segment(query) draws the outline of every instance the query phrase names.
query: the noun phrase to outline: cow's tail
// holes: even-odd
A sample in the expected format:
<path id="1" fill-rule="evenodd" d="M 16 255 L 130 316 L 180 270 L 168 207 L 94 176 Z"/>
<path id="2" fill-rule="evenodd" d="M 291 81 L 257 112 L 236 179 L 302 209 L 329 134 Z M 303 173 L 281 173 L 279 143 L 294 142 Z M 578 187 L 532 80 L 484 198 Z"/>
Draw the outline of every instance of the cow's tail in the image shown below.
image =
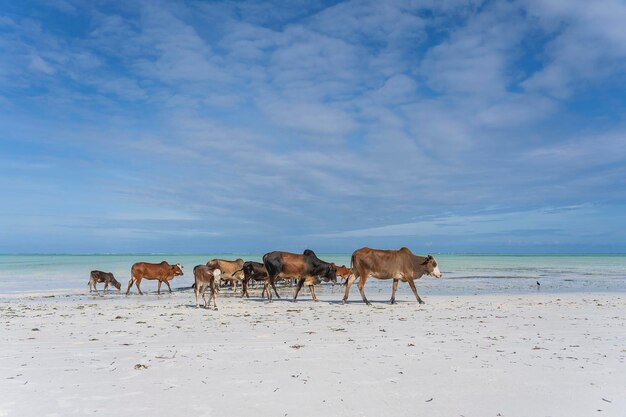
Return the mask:
<path id="1" fill-rule="evenodd" d="M 241 269 L 234 271 L 231 275 L 231 277 L 234 277 L 235 275 L 236 274 L 242 271 L 243 271 L 244 268 L 241 268 Z"/>
<path id="2" fill-rule="evenodd" d="M 354 252 L 351 256 L 350 265 L 350 273 L 355 276 L 355 282 L 357 277 L 358 278 L 356 274 L 356 262 Z M 350 276 L 349 274 L 345 281 L 342 285 L 346 285 L 350 278 Z"/>
<path id="3" fill-rule="evenodd" d="M 196 267 L 195 265 L 193 269 L 194 277 L 194 282 L 191 287 L 191 289 L 195 289 L 196 288 L 195 277 L 196 269 L 201 266 L 203 265 L 196 265 Z"/>
<path id="4" fill-rule="evenodd" d="M 263 258 L 263 262 L 266 268 L 268 275 L 268 277 L 277 276 L 275 275 L 279 273 L 278 269 L 274 263 L 269 259 L 267 259 L 266 254 Z"/>

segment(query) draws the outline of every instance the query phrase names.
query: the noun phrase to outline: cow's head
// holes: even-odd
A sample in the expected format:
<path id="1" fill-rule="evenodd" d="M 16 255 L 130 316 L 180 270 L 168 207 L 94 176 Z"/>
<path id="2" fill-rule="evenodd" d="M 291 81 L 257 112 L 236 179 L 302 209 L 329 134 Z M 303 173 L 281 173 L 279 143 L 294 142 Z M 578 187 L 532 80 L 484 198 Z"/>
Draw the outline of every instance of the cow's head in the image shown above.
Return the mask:
<path id="1" fill-rule="evenodd" d="M 121 283 L 117 281 L 113 276 L 110 281 L 110 284 L 114 286 L 117 290 L 121 290 Z"/>
<path id="2" fill-rule="evenodd" d="M 426 269 L 425 273 L 428 275 L 438 278 L 442 278 L 442 274 L 440 271 L 436 260 L 433 256 L 429 255 L 428 255 L 425 260 L 422 264 L 425 268 Z"/>
<path id="3" fill-rule="evenodd" d="M 323 281 L 337 283 L 336 266 L 333 264 L 328 264 L 328 268 L 324 275 L 322 276 L 324 280 Z"/>
<path id="4" fill-rule="evenodd" d="M 177 264 L 171 267 L 174 276 L 180 276 L 184 275 L 183 271 L 183 267 L 181 264 L 177 263 Z"/>

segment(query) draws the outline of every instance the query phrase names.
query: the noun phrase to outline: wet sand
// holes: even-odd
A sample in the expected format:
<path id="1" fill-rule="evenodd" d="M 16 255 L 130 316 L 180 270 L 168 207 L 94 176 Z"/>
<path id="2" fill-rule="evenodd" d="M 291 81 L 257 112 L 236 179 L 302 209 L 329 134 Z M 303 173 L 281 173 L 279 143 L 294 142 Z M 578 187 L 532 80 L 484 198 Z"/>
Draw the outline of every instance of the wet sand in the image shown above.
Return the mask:
<path id="1" fill-rule="evenodd" d="M 419 307 L 410 295 L 402 295 L 397 306 L 376 301 L 372 307 L 363 306 L 355 289 L 348 305 L 340 305 L 340 289 L 313 303 L 307 295 L 296 303 L 280 299 L 270 305 L 255 298 L 246 300 L 223 295 L 218 299 L 219 311 L 195 309 L 192 292 L 125 297 L 118 294 L 40 298 L 21 295 L 0 301 L 1 336 L 0 341 L 0 416 L 81 416 L 88 415 L 145 416 L 247 416 L 491 416 L 626 416 L 626 293 L 425 296 L 426 304 Z M 371 298 L 382 300 L 383 294 Z"/>

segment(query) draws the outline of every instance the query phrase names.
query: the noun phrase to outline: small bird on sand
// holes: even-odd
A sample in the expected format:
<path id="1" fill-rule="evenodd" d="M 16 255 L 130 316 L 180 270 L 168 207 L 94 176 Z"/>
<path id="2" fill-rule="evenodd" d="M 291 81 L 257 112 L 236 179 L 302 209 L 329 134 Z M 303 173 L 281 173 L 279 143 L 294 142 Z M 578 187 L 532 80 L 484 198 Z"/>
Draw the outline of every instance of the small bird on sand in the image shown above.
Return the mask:
<path id="1" fill-rule="evenodd" d="M 536 282 L 537 286 L 540 286 L 541 284 L 540 285 L 539 281 Z"/>

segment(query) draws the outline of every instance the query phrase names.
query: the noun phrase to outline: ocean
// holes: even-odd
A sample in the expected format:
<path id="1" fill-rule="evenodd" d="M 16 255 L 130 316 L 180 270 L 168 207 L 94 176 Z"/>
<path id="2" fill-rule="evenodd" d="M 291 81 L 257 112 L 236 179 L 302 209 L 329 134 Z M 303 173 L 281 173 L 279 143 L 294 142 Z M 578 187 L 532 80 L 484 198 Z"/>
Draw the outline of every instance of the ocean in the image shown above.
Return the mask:
<path id="1" fill-rule="evenodd" d="M 442 254 L 436 256 L 444 278 L 422 277 L 417 283 L 418 291 L 423 298 L 429 295 L 452 295 L 504 293 L 511 294 L 535 292 L 626 292 L 626 255 L 535 255 Z M 141 255 L 0 255 L 0 294 L 43 293 L 60 295 L 65 294 L 88 293 L 89 272 L 94 269 L 113 273 L 122 284 L 122 293 L 126 289 L 131 265 L 137 261 L 181 263 L 184 267 L 185 275 L 174 279 L 171 283 L 173 289 L 189 288 L 193 282 L 193 267 L 214 258 L 261 261 L 262 254 L 212 254 L 190 255 L 159 254 Z M 391 281 L 371 278 L 367 281 L 366 292 L 380 298 L 388 297 L 391 292 Z M 319 257 L 326 261 L 349 265 L 350 254 L 320 254 Z M 147 280 L 142 286 L 143 291 L 156 292 L 156 282 Z M 398 294 L 411 294 L 408 284 L 400 283 Z M 358 290 L 354 286 L 349 299 L 360 300 Z M 327 291 L 330 285 L 323 285 L 321 291 Z M 334 292 L 341 292 L 335 287 Z M 309 295 L 305 290 L 302 294 Z"/>

